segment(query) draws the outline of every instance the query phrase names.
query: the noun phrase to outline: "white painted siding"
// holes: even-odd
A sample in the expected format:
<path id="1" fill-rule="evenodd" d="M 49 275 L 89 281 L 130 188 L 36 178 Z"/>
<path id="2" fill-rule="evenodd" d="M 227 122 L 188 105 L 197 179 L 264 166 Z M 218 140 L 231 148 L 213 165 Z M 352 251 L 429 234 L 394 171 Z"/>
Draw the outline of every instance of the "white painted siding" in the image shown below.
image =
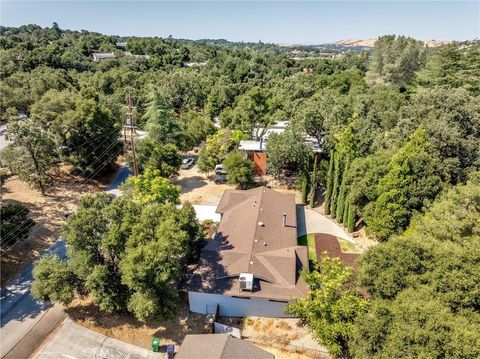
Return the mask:
<path id="1" fill-rule="evenodd" d="M 229 316 L 240 317 L 253 316 L 279 318 L 288 316 L 284 314 L 286 303 L 278 302 L 273 302 L 268 300 L 256 298 L 248 299 L 233 297 L 224 295 L 204 293 L 194 292 L 188 292 L 189 297 L 190 311 L 203 314 L 214 314 L 217 303 L 219 306 L 219 311 L 221 316 Z"/>

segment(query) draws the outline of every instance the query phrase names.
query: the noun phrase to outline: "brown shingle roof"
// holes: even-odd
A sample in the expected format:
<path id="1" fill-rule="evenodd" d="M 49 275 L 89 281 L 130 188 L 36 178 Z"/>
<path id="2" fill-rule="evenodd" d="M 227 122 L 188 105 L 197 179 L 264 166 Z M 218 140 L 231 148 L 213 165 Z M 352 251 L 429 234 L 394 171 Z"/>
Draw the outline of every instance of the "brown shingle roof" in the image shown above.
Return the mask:
<path id="1" fill-rule="evenodd" d="M 298 273 L 308 264 L 306 247 L 297 245 L 297 225 L 295 199 L 294 194 L 284 194 L 265 187 L 261 187 L 244 191 L 226 190 L 217 208 L 217 212 L 223 214 L 216 238 L 208 243 L 202 250 L 202 259 L 199 267 L 194 272 L 187 285 L 188 290 L 248 296 L 255 296 L 279 300 L 288 300 L 292 297 L 303 296 L 306 292 L 306 286 Z M 238 285 L 238 277 L 240 273 L 253 273 L 256 279 L 254 292 L 240 292 Z"/>
<path id="2" fill-rule="evenodd" d="M 274 359 L 274 355 L 259 348 L 249 343 L 233 337 L 228 334 L 202 334 L 198 335 L 186 335 L 177 354 L 175 355 L 175 359 L 256 359 Z"/>

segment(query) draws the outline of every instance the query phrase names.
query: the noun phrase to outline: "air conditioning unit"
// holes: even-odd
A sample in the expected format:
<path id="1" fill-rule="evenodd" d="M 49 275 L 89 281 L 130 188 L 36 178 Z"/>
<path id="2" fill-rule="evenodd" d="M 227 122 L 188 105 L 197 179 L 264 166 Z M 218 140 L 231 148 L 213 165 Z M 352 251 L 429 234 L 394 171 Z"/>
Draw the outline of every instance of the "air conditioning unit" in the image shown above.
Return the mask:
<path id="1" fill-rule="evenodd" d="M 239 279 L 240 289 L 240 290 L 244 291 L 252 291 L 253 289 L 253 280 L 254 278 L 252 273 L 240 273 Z"/>

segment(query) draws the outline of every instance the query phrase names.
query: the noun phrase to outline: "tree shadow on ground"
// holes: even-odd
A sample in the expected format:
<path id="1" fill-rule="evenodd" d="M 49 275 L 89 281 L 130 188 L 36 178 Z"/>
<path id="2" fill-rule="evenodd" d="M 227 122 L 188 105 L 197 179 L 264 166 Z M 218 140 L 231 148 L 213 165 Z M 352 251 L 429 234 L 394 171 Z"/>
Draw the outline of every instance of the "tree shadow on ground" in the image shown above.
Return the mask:
<path id="1" fill-rule="evenodd" d="M 200 176 L 195 176 L 191 177 L 186 177 L 181 179 L 177 179 L 174 184 L 181 186 L 181 193 L 187 193 L 199 188 L 203 187 L 207 185 L 207 182 Z"/>
<path id="2" fill-rule="evenodd" d="M 72 320 L 83 326 L 101 333 L 129 343 L 143 347 L 150 347 L 152 337 L 160 337 L 161 345 L 174 344 L 179 345 L 187 334 L 200 334 L 209 333 L 209 327 L 205 320 L 205 315 L 190 312 L 185 294 L 179 300 L 177 312 L 173 318 L 165 320 L 153 320 L 143 323 L 137 320 L 130 313 L 122 312 L 107 313 L 102 311 L 90 300 L 82 300 L 74 303 L 65 310 Z"/>

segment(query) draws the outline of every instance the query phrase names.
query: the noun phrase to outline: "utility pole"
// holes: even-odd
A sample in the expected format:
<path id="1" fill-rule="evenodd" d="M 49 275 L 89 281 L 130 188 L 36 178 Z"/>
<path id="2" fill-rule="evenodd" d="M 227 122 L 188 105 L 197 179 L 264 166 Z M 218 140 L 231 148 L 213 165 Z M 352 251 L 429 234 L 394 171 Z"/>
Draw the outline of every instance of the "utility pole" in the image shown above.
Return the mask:
<path id="1" fill-rule="evenodd" d="M 126 123 L 124 126 L 124 139 L 126 142 L 126 130 L 130 128 L 130 141 L 132 156 L 133 168 L 134 172 L 134 176 L 138 176 L 138 166 L 137 162 L 136 155 L 134 140 L 134 131 L 135 127 L 133 121 L 132 113 L 133 109 L 130 93 L 129 92 L 128 99 L 128 103 L 126 117 Z"/>

